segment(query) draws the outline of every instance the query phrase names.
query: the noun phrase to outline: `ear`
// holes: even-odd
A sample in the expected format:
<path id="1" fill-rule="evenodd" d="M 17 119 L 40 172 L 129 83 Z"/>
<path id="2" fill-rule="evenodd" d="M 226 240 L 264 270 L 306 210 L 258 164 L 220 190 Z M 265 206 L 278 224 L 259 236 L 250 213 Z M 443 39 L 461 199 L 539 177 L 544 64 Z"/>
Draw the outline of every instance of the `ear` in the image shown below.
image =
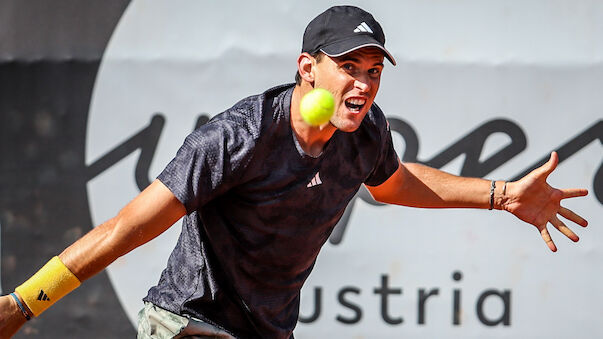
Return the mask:
<path id="1" fill-rule="evenodd" d="M 300 75 L 302 80 L 313 84 L 315 79 L 314 70 L 315 63 L 315 59 L 308 53 L 304 52 L 305 53 L 300 54 L 297 61 L 298 71 Z"/>

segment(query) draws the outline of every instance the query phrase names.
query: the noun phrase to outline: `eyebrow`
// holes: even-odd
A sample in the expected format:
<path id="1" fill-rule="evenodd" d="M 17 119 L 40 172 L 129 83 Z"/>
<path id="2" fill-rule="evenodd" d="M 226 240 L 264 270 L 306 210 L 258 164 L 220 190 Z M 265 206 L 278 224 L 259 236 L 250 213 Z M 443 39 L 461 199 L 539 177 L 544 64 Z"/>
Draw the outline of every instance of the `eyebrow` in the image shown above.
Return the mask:
<path id="1" fill-rule="evenodd" d="M 348 55 L 345 55 L 338 58 L 341 62 L 350 61 L 357 62 L 355 63 L 360 63 L 360 59 L 359 58 Z M 372 65 L 374 66 L 384 66 L 384 63 L 382 62 L 377 62 Z"/>

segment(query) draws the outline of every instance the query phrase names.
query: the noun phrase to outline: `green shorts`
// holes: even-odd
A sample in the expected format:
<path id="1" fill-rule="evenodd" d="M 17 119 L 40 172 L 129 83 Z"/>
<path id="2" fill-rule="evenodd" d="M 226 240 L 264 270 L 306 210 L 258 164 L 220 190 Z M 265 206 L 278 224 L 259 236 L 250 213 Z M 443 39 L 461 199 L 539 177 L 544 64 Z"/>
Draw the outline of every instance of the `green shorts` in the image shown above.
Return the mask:
<path id="1" fill-rule="evenodd" d="M 178 315 L 156 306 L 149 302 L 145 302 L 145 306 L 138 314 L 138 339 L 156 339 L 187 338 L 191 339 L 195 338 L 200 339 L 237 339 L 225 331 L 215 326 L 198 319 Z"/>

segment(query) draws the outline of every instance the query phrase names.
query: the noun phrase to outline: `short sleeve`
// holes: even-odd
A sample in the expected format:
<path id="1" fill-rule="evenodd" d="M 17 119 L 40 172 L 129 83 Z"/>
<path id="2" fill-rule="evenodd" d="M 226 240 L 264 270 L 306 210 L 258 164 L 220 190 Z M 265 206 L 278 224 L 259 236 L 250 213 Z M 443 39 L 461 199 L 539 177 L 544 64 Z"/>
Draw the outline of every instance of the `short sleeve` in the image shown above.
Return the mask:
<path id="1" fill-rule="evenodd" d="M 167 186 L 186 208 L 188 212 L 192 212 L 217 196 L 225 192 L 236 184 L 240 177 L 240 173 L 247 163 L 253 149 L 254 141 L 249 131 L 235 122 L 227 119 L 220 119 L 216 121 L 211 121 L 187 136 L 183 144 L 178 151 L 176 155 L 157 178 Z"/>
<path id="2" fill-rule="evenodd" d="M 383 120 L 379 127 L 380 131 L 380 140 L 378 154 L 375 166 L 373 170 L 364 182 L 366 185 L 373 186 L 378 186 L 384 182 L 398 169 L 399 163 L 398 157 L 393 145 L 391 132 L 389 124 L 381 113 Z"/>

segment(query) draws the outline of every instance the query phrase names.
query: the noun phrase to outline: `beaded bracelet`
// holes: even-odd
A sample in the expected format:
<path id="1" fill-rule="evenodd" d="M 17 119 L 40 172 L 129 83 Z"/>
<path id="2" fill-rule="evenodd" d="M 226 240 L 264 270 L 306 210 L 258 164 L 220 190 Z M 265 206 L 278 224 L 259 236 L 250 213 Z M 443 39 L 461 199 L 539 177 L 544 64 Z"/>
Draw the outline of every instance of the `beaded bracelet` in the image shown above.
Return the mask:
<path id="1" fill-rule="evenodd" d="M 496 186 L 495 180 L 493 180 L 491 181 L 490 192 L 490 205 L 489 210 L 492 210 L 494 207 L 494 193 Z"/>

